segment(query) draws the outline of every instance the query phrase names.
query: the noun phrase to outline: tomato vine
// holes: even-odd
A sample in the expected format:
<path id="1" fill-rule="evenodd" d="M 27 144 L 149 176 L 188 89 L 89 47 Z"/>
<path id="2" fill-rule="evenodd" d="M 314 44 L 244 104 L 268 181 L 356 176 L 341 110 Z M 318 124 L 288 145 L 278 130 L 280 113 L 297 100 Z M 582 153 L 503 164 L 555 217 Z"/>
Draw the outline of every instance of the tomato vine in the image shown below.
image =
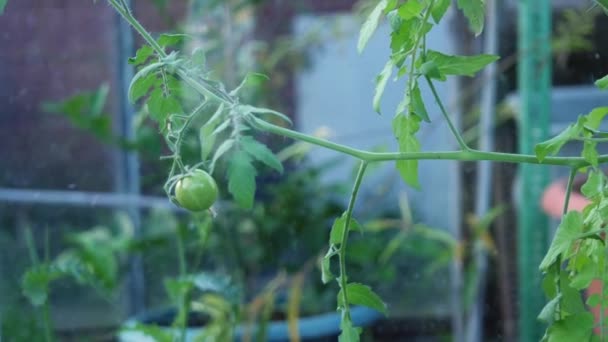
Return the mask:
<path id="1" fill-rule="evenodd" d="M 549 325 L 544 339 L 551 341 L 579 341 L 606 338 L 604 311 L 607 306 L 604 290 L 589 297 L 586 305 L 600 308 L 600 322 L 595 322 L 578 291 L 588 288 L 593 279 L 608 280 L 608 248 L 604 239 L 607 231 L 608 203 L 607 180 L 599 165 L 608 162 L 608 155 L 599 155 L 596 145 L 606 141 L 607 133 L 599 130 L 600 124 L 608 111 L 608 107 L 602 107 L 582 116 L 559 135 L 536 146 L 534 155 L 478 151 L 468 146 L 452 120 L 435 88 L 435 82 L 445 81 L 448 76 L 472 76 L 497 59 L 493 55 L 459 56 L 448 55 L 427 48 L 425 38 L 433 27 L 440 22 L 451 5 L 451 0 L 379 0 L 362 27 L 357 49 L 362 51 L 383 18 L 387 18 L 391 27 L 391 56 L 377 78 L 373 106 L 378 111 L 384 88 L 396 69 L 398 78 L 408 76 L 403 100 L 397 107 L 393 121 L 393 130 L 399 146 L 399 152 L 383 153 L 360 150 L 301 133 L 284 126 L 291 124 L 286 115 L 270 109 L 254 107 L 240 102 L 239 92 L 255 74 L 245 78 L 240 86 L 231 91 L 226 90 L 223 84 L 208 78 L 200 51 L 195 51 L 189 56 L 182 52 L 166 53 L 165 46 L 178 37 L 163 35 L 157 41 L 138 21 L 123 0 L 107 0 L 148 43 L 139 51 L 132 64 L 140 68 L 131 85 L 130 98 L 134 101 L 145 97 L 150 117 L 158 121 L 172 154 L 168 156 L 173 162 L 165 188 L 169 197 L 173 198 L 176 183 L 191 171 L 199 168 L 212 172 L 217 164 L 224 161 L 228 166 L 228 187 L 236 202 L 245 207 L 252 206 L 255 191 L 256 161 L 282 172 L 282 165 L 270 149 L 253 138 L 251 130 L 264 131 L 323 147 L 359 159 L 360 165 L 346 213 L 335 221 L 331 231 L 328 251 L 322 262 L 323 281 L 337 280 L 340 291 L 337 300 L 342 317 L 340 341 L 359 341 L 360 330 L 351 321 L 349 304 L 366 305 L 385 313 L 386 306 L 370 287 L 348 280 L 345 262 L 349 232 L 358 226 L 353 216 L 354 205 L 367 165 L 374 162 L 394 161 L 404 181 L 414 187 L 418 187 L 418 161 L 426 159 L 464 161 L 490 161 L 565 166 L 571 169 L 562 222 L 540 267 L 545 276 L 544 289 L 550 300 L 538 317 Z M 432 121 L 420 94 L 419 78 L 426 81 L 440 110 L 460 148 L 456 151 L 423 152 L 416 135 L 421 124 Z M 201 162 L 191 166 L 183 165 L 180 156 L 180 148 L 184 133 L 207 107 L 215 109 L 199 127 L 202 140 Z M 455 3 L 468 19 L 473 32 L 478 36 L 484 28 L 484 0 L 459 0 Z M 575 175 L 581 170 L 587 170 L 588 179 L 580 191 L 592 202 L 582 212 L 566 211 Z M 186 105 L 175 91 L 174 83 L 180 80 L 199 96 L 199 103 L 188 114 L 184 114 Z M 572 140 L 583 141 L 581 156 L 569 157 L 556 156 L 564 145 Z M 330 259 L 337 255 L 339 259 L 339 275 L 334 277 L 330 269 Z M 600 89 L 608 89 L 608 76 L 595 82 Z M 285 122 L 282 126 L 268 121 L 269 115 Z M 608 6 L 605 1 L 596 1 L 605 10 Z M 597 336 L 592 334 L 594 327 L 600 332 Z M 216 148 L 216 140 L 222 141 Z"/>

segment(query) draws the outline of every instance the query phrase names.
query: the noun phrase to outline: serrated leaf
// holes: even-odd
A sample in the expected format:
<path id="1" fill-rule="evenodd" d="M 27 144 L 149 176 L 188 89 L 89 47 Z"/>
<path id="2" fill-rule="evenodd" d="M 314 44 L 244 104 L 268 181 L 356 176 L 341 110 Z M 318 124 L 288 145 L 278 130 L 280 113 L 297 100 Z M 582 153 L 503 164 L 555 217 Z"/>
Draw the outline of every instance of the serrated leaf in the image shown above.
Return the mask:
<path id="1" fill-rule="evenodd" d="M 217 127 L 223 113 L 224 106 L 220 105 L 216 111 L 206 123 L 200 128 L 199 133 L 199 141 L 201 148 L 201 161 L 206 161 L 214 146 L 215 145 L 216 137 L 213 133 Z"/>
<path id="2" fill-rule="evenodd" d="M 129 58 L 128 63 L 134 65 L 134 66 L 138 66 L 145 63 L 154 53 L 154 49 L 150 46 L 148 45 L 144 45 L 139 49 L 137 50 L 136 55 L 137 56 Z"/>
<path id="3" fill-rule="evenodd" d="M 392 74 L 394 65 L 391 59 L 385 65 L 381 73 L 377 76 L 375 81 L 376 85 L 374 93 L 373 104 L 373 109 L 379 114 L 381 114 L 381 99 L 385 89 L 387 83 L 389 79 Z"/>
<path id="4" fill-rule="evenodd" d="M 595 279 L 598 272 L 596 271 L 597 265 L 590 263 L 584 267 L 576 272 L 572 277 L 571 283 L 570 285 L 575 289 L 580 291 L 585 289 L 589 287 L 590 283 Z"/>
<path id="5" fill-rule="evenodd" d="M 401 5 L 398 10 L 398 13 L 401 18 L 407 20 L 417 17 L 419 17 L 424 9 L 424 8 L 423 4 L 419 3 L 418 0 L 410 0 Z"/>
<path id="6" fill-rule="evenodd" d="M 284 170 L 282 164 L 271 150 L 265 145 L 257 141 L 252 137 L 248 136 L 244 136 L 239 140 L 241 147 L 255 159 L 259 161 L 272 168 L 282 174 Z"/>
<path id="7" fill-rule="evenodd" d="M 583 227 L 583 218 L 581 213 L 576 211 L 570 211 L 564 215 L 562 221 L 558 227 L 550 247 L 539 267 L 540 271 L 546 271 L 553 265 L 560 255 L 568 251 L 572 243 L 578 235 L 582 233 Z"/>
<path id="8" fill-rule="evenodd" d="M 419 129 L 420 120 L 417 116 L 411 115 L 406 115 L 398 114 L 393 120 L 392 124 L 394 132 L 399 144 L 399 151 L 410 153 L 420 151 L 420 144 L 415 134 Z M 418 160 L 397 160 L 396 164 L 401 176 L 406 183 L 417 189 L 420 187 L 418 179 Z"/>
<path id="9" fill-rule="evenodd" d="M 581 193 L 587 198 L 591 199 L 599 195 L 603 192 L 604 182 L 604 176 L 602 172 L 596 171 L 591 171 L 588 176 L 586 181 L 581 187 Z"/>
<path id="10" fill-rule="evenodd" d="M 189 35 L 183 34 L 171 34 L 165 33 L 160 35 L 160 36 L 157 40 L 158 44 L 162 47 L 166 47 L 178 45 L 182 43 L 188 36 Z"/>
<path id="11" fill-rule="evenodd" d="M 598 167 L 598 162 L 599 154 L 597 151 L 596 146 L 597 148 L 597 142 L 589 141 L 584 141 L 582 153 L 582 157 L 594 167 Z"/>
<path id="12" fill-rule="evenodd" d="M 548 338 L 548 342 L 563 342 L 584 341 L 588 341 L 593 332 L 594 318 L 592 313 L 584 313 L 568 316 L 550 326 L 547 332 Z"/>
<path id="13" fill-rule="evenodd" d="M 382 300 L 369 286 L 358 283 L 350 283 L 346 285 L 346 289 L 348 304 L 353 305 L 360 305 L 368 307 L 378 311 L 386 315 L 387 311 L 386 304 Z M 341 289 L 338 294 L 338 307 L 344 307 L 343 290 L 345 289 Z"/>
<path id="14" fill-rule="evenodd" d="M 435 62 L 436 61 L 431 60 L 422 64 L 418 70 L 422 75 L 427 76 L 430 78 L 439 80 L 444 81 L 446 80 L 446 76 L 442 75 L 437 66 Z"/>
<path id="15" fill-rule="evenodd" d="M 130 83 L 128 93 L 129 100 L 132 104 L 140 97 L 145 94 L 152 84 L 150 84 L 150 76 L 155 76 L 155 73 L 161 69 L 166 63 L 161 62 L 157 62 L 144 67 L 135 74 Z M 148 85 L 145 89 L 143 88 Z"/>
<path id="16" fill-rule="evenodd" d="M 595 81 L 595 84 L 599 89 L 604 90 L 608 89 L 608 74 L 600 79 Z"/>
<path id="17" fill-rule="evenodd" d="M 235 139 L 227 139 L 219 146 L 215 153 L 211 163 L 211 170 L 213 170 L 217 161 L 227 152 L 233 147 L 235 143 Z"/>
<path id="18" fill-rule="evenodd" d="M 595 108 L 588 114 L 586 116 L 585 126 L 594 129 L 598 130 L 601 124 L 601 123 L 606 115 L 608 115 L 608 107 L 604 106 L 603 107 L 599 107 Z"/>
<path id="19" fill-rule="evenodd" d="M 230 93 L 230 95 L 234 96 L 238 94 L 239 93 L 241 89 L 248 85 L 258 85 L 265 81 L 269 80 L 269 76 L 259 73 L 255 73 L 249 72 L 243 79 L 239 85 L 233 90 Z"/>
<path id="20" fill-rule="evenodd" d="M 429 123 L 431 122 L 422 97 L 421 92 L 417 83 L 416 83 L 412 91 L 411 97 L 412 113 L 416 115 L 421 119 Z"/>
<path id="21" fill-rule="evenodd" d="M 458 8 L 462 10 L 465 16 L 468 19 L 470 27 L 473 33 L 477 36 L 483 31 L 485 16 L 485 0 L 457 0 L 457 4 Z"/>
<path id="22" fill-rule="evenodd" d="M 36 266 L 29 269 L 23 276 L 21 285 L 23 294 L 27 297 L 33 306 L 40 306 L 47 302 L 49 291 L 49 284 L 54 280 L 60 277 L 61 273 L 56 269 L 45 264 L 45 265 Z"/>
<path id="23" fill-rule="evenodd" d="M 342 316 L 341 327 L 341 334 L 339 335 L 338 342 L 360 342 L 360 336 L 362 329 L 358 327 L 354 327 L 352 322 L 349 317 Z"/>
<path id="24" fill-rule="evenodd" d="M 250 113 L 253 114 L 268 114 L 279 117 L 281 119 L 285 121 L 291 125 L 293 125 L 293 124 L 290 118 L 284 114 L 274 110 L 266 108 L 256 107 L 248 105 L 240 105 L 234 110 L 236 110 L 244 115 L 246 115 Z"/>
<path id="25" fill-rule="evenodd" d="M 136 79 L 134 78 L 131 83 L 128 94 L 130 102 L 134 103 L 140 98 L 148 93 L 150 89 L 158 80 L 157 76 L 153 72 L 143 77 Z"/>
<path id="26" fill-rule="evenodd" d="M 359 37 L 357 48 L 359 53 L 363 51 L 369 40 L 376 30 L 377 28 L 384 10 L 387 6 L 388 2 L 387 0 L 380 0 L 372 11 L 362 26 Z"/>
<path id="27" fill-rule="evenodd" d="M 255 178 L 257 173 L 255 168 L 253 167 L 251 158 L 245 151 L 238 151 L 231 156 L 228 167 L 228 189 L 238 204 L 242 207 L 248 209 L 253 206 L 254 196 L 256 187 Z"/>
<path id="28" fill-rule="evenodd" d="M 428 50 L 426 56 L 427 61 L 433 61 L 442 75 L 456 75 L 472 77 L 490 63 L 494 62 L 499 59 L 499 56 L 493 55 L 483 54 L 471 56 L 447 55 L 433 50 Z"/>
<path id="29" fill-rule="evenodd" d="M 330 233 L 330 244 L 334 245 L 338 245 L 341 243 L 345 228 L 346 222 L 346 213 L 343 213 L 340 217 L 335 220 Z M 349 231 L 361 230 L 360 224 L 351 216 L 349 227 Z"/>
<path id="30" fill-rule="evenodd" d="M 451 4 L 451 0 L 437 0 L 431 11 L 431 15 L 435 23 L 439 23 L 449 8 L 450 4 Z"/>
<path id="31" fill-rule="evenodd" d="M 583 129 L 582 123 L 584 122 L 582 117 L 577 124 L 573 124 L 569 125 L 566 129 L 556 136 L 535 146 L 535 153 L 538 159 L 541 163 L 547 155 L 554 155 L 558 153 L 565 144 L 572 139 L 580 135 Z"/>
<path id="32" fill-rule="evenodd" d="M 550 324 L 554 321 L 556 314 L 556 310 L 559 305 L 560 302 L 562 297 L 561 293 L 554 298 L 545 305 L 542 310 L 538 316 L 538 319 L 546 323 Z"/>
<path id="33" fill-rule="evenodd" d="M 162 123 L 172 114 L 176 114 L 183 113 L 183 110 L 179 101 L 175 97 L 171 96 L 166 96 L 161 88 L 154 89 L 149 98 L 147 104 L 150 115 L 151 118 L 160 123 Z"/>

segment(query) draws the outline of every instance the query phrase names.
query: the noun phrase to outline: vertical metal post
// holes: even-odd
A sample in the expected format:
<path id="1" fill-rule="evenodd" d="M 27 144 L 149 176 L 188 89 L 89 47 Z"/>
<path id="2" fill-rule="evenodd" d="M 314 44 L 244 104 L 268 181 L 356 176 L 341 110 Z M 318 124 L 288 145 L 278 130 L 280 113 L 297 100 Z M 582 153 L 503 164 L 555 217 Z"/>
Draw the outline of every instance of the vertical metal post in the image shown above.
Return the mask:
<path id="1" fill-rule="evenodd" d="M 117 26 L 118 76 L 118 95 L 120 118 L 119 126 L 120 132 L 123 137 L 131 141 L 135 139 L 135 131 L 133 124 L 135 112 L 126 95 L 134 71 L 127 61 L 134 53 L 134 39 L 130 26 L 116 13 Z M 116 171 L 116 187 L 119 192 L 137 196 L 140 192 L 139 162 L 137 152 L 123 150 L 118 152 L 118 163 Z M 130 257 L 129 266 L 129 273 L 127 283 L 127 309 L 129 314 L 136 314 L 142 312 L 145 306 L 145 286 L 143 263 L 140 255 Z M 125 208 L 134 227 L 135 235 L 140 234 L 141 224 L 141 217 L 138 206 L 130 205 Z M 131 6 L 132 0 L 126 0 L 127 5 Z"/>
<path id="2" fill-rule="evenodd" d="M 519 0 L 519 87 L 521 106 L 519 128 L 519 149 L 521 153 L 533 153 L 534 145 L 549 138 L 550 99 L 551 83 L 551 23 L 552 9 L 550 0 Z M 537 317 L 544 304 L 544 298 L 541 287 L 542 278 L 538 268 L 548 245 L 548 219 L 542 212 L 539 199 L 548 182 L 549 172 L 546 166 L 521 165 L 519 176 L 520 180 L 518 218 L 518 266 L 519 288 L 519 326 L 520 342 L 538 341 L 542 338 L 544 327 L 538 322 Z"/>

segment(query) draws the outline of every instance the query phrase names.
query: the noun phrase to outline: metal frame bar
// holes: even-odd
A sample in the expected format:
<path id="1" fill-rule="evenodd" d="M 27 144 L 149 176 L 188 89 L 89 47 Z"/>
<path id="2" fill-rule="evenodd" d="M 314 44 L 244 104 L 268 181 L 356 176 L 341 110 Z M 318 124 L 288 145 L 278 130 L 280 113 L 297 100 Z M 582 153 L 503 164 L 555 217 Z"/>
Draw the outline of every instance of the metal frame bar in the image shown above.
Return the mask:
<path id="1" fill-rule="evenodd" d="M 535 145 L 549 137 L 550 100 L 551 86 L 551 30 L 552 8 L 550 0 L 519 0 L 519 48 L 520 60 L 518 73 L 519 79 L 519 90 L 521 98 L 521 113 L 519 125 L 519 153 L 532 153 Z M 518 212 L 518 265 L 519 287 L 519 329 L 520 341 L 525 342 L 539 341 L 543 335 L 544 327 L 535 319 L 545 304 L 542 292 L 542 274 L 537 270 L 548 245 L 548 219 L 542 212 L 539 199 L 549 180 L 549 170 L 546 166 L 536 165 L 520 165 L 520 198 Z"/>

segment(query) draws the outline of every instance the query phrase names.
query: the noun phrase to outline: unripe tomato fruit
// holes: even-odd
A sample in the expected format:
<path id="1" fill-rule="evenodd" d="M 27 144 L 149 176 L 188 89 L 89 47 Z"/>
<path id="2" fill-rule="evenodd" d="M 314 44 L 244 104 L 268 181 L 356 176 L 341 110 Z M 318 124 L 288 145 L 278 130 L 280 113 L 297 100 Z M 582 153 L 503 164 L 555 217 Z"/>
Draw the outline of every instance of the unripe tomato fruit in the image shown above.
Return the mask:
<path id="1" fill-rule="evenodd" d="M 217 199 L 218 195 L 218 190 L 217 185 L 213 178 L 205 171 L 197 169 L 189 175 L 184 177 L 177 182 L 175 190 L 175 196 L 179 205 L 186 209 L 195 212 L 208 210 Z"/>

